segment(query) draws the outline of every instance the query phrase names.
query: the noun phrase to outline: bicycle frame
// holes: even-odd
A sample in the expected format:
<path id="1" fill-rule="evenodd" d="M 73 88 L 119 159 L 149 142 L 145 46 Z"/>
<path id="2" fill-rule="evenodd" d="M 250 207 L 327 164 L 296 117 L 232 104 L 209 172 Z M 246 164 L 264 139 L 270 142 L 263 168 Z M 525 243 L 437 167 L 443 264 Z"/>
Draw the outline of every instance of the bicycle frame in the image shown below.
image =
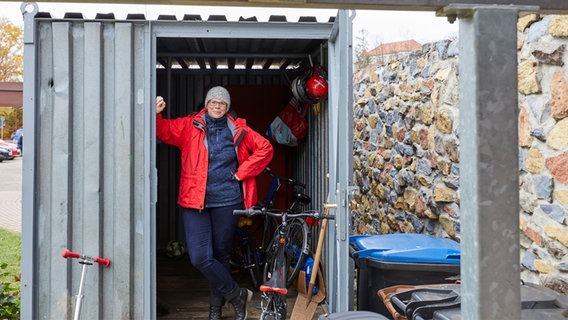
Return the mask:
<path id="1" fill-rule="evenodd" d="M 297 187 L 305 189 L 306 185 L 305 184 L 290 178 L 284 178 L 277 175 L 272 172 L 270 168 L 266 167 L 264 172 L 272 177 L 270 188 L 264 201 L 264 206 L 270 209 L 274 209 L 274 202 L 277 194 L 281 187 L 283 181 L 294 188 L 294 192 L 292 202 L 288 208 L 288 212 L 298 213 L 300 212 L 299 207 L 301 205 L 307 205 L 311 202 L 311 198 L 307 195 L 301 192 L 297 191 Z"/>
<path id="2" fill-rule="evenodd" d="M 286 295 L 288 291 L 288 268 L 286 254 L 287 244 L 287 240 L 290 231 L 288 222 L 294 223 L 294 219 L 311 217 L 317 220 L 325 218 L 329 218 L 333 219 L 334 215 L 322 215 L 315 211 L 305 211 L 299 214 L 286 212 L 273 209 L 269 211 L 265 208 L 257 209 L 252 208 L 245 210 L 234 210 L 234 214 L 239 215 L 252 215 L 261 214 L 276 217 L 280 217 L 282 220 L 281 224 L 277 229 L 277 241 L 271 249 L 276 252 L 271 271 L 268 275 L 268 279 L 264 284 L 260 286 L 261 296 L 261 320 L 285 320 L 287 312 Z M 300 258 L 296 265 L 296 269 L 302 262 Z M 302 221 L 304 227 L 306 222 Z"/>
<path id="3" fill-rule="evenodd" d="M 278 229 L 279 236 L 279 240 L 277 244 L 275 263 L 269 279 L 266 283 L 260 286 L 261 296 L 261 319 L 285 320 L 287 311 L 286 295 L 288 291 L 287 286 L 287 268 L 285 255 L 286 245 L 286 235 L 288 232 L 285 217 L 283 220 L 283 227 Z"/>

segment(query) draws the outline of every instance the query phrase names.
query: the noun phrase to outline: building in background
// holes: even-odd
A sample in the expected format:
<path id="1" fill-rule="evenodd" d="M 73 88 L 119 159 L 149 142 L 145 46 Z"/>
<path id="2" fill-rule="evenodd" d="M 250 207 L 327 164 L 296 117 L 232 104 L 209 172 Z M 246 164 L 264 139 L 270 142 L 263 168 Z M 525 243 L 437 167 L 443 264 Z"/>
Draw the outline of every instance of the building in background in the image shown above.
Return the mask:
<path id="1" fill-rule="evenodd" d="M 403 40 L 405 41 L 400 41 L 382 44 L 367 52 L 366 55 L 370 57 L 371 61 L 373 64 L 377 63 L 381 64 L 385 62 L 393 59 L 397 59 L 399 55 L 414 51 L 421 50 L 423 45 L 414 40 Z"/>
<path id="2" fill-rule="evenodd" d="M 0 82 L 0 119 L 3 119 L 0 122 L 0 139 L 5 139 L 5 137 L 10 137 L 18 128 L 22 127 L 21 109 L 23 105 L 23 82 Z"/>

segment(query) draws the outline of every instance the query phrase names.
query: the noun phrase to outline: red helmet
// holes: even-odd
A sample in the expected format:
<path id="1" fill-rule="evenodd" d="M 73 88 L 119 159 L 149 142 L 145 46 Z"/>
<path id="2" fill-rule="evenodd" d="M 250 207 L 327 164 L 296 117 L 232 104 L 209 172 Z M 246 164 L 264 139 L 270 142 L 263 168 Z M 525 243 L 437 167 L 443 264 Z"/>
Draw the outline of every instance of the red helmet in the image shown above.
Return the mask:
<path id="1" fill-rule="evenodd" d="M 317 103 L 317 100 L 306 92 L 306 80 L 307 76 L 306 75 L 302 75 L 293 79 L 292 83 L 291 84 L 291 89 L 294 96 L 297 100 L 299 102 L 302 104 L 313 104 Z"/>
<path id="2" fill-rule="evenodd" d="M 298 101 L 303 104 L 316 104 L 322 99 L 327 98 L 328 88 L 328 84 L 326 80 L 319 75 L 315 75 L 309 78 L 306 74 L 301 76 L 297 77 L 292 81 L 291 88 L 293 94 Z"/>
<path id="3" fill-rule="evenodd" d="M 303 74 L 292 80 L 291 89 L 295 98 L 302 104 L 316 104 L 322 99 L 326 98 L 328 94 L 327 72 L 323 66 L 317 64 L 308 70 L 304 70 Z"/>
<path id="4" fill-rule="evenodd" d="M 318 101 L 323 98 L 326 98 L 328 93 L 328 85 L 327 81 L 318 74 L 313 76 L 306 81 L 306 90 L 307 94 L 314 98 Z"/>

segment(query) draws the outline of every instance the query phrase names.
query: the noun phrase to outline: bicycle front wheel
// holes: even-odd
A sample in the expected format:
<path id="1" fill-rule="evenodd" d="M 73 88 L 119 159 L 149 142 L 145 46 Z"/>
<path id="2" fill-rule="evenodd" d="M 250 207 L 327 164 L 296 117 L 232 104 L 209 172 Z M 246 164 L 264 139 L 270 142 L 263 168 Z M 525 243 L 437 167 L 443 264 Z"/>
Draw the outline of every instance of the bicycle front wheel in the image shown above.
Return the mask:
<path id="1" fill-rule="evenodd" d="M 285 295 L 273 292 L 266 292 L 262 294 L 261 307 L 261 313 L 260 320 L 285 320 L 287 317 L 287 310 L 286 297 Z"/>
<path id="2" fill-rule="evenodd" d="M 292 219 L 288 224 L 288 232 L 286 233 L 285 244 L 285 251 L 284 253 L 288 270 L 286 285 L 288 287 L 292 286 L 303 266 L 305 260 L 309 254 L 308 231 L 308 227 L 304 220 L 300 219 Z M 279 230 L 276 230 L 275 235 L 268 247 L 269 249 L 266 255 L 266 262 L 264 266 L 264 278 L 266 282 L 270 277 L 270 273 L 273 271 L 276 264 L 277 252 L 279 247 L 278 244 L 280 240 L 279 234 Z M 282 228 L 281 224 L 278 228 Z"/>

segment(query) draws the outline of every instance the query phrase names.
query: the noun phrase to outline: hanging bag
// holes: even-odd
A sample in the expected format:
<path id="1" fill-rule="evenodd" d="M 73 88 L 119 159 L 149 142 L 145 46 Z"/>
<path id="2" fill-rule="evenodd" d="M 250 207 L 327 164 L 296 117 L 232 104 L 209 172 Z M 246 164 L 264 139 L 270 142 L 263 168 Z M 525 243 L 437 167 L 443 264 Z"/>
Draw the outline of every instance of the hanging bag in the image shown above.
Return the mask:
<path id="1" fill-rule="evenodd" d="M 266 132 L 267 136 L 280 144 L 288 146 L 298 146 L 302 141 L 307 133 L 308 127 L 307 121 L 305 119 L 305 114 L 308 108 L 304 105 L 299 104 L 295 98 L 293 98 L 272 122 Z"/>

